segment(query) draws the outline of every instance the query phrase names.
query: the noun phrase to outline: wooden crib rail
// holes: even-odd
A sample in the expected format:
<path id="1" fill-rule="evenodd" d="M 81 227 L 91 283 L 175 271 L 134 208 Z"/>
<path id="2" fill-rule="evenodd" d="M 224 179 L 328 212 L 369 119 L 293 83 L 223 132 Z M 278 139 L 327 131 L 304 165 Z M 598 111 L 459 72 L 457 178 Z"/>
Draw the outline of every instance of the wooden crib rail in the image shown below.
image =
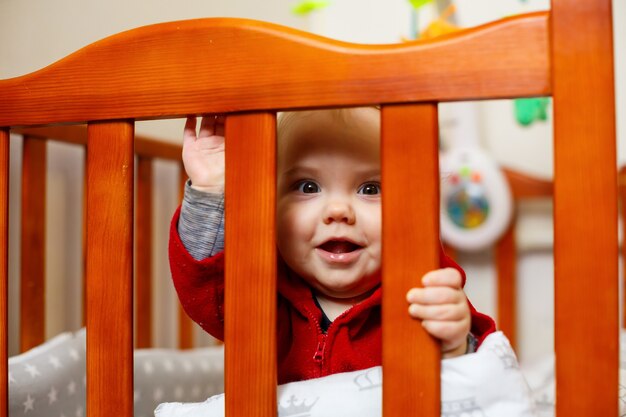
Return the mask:
<path id="1" fill-rule="evenodd" d="M 517 349 L 517 276 L 516 267 L 517 263 L 516 232 L 516 223 L 517 213 L 514 211 L 509 227 L 495 245 L 495 256 L 497 279 L 497 317 L 496 321 L 498 328 L 504 332 L 513 347 Z M 510 187 L 515 208 L 520 201 L 535 198 L 553 198 L 553 182 L 526 175 L 512 169 L 502 168 L 504 174 Z"/>
<path id="2" fill-rule="evenodd" d="M 100 120 L 160 118 L 192 114 L 307 107 L 360 105 L 416 101 L 432 101 L 550 95 L 548 16 L 545 12 L 506 19 L 433 42 L 413 42 L 397 45 L 355 45 L 328 39 L 272 24 L 240 19 L 202 19 L 152 25 L 116 35 L 90 45 L 48 67 L 28 75 L 0 81 L 0 127 Z"/>
<path id="3" fill-rule="evenodd" d="M 617 415 L 617 239 L 615 145 L 611 11 L 611 0 L 553 0 L 553 11 L 511 18 L 434 41 L 378 46 L 351 45 L 268 24 L 244 20 L 222 19 L 196 20 L 157 25 L 130 31 L 96 43 L 43 70 L 21 77 L 0 81 L 0 128 L 89 121 L 89 206 L 105 204 L 105 210 L 89 212 L 88 278 L 90 282 L 88 306 L 88 408 L 91 416 L 132 415 L 132 369 L 128 285 L 132 277 L 132 195 L 127 188 L 132 182 L 132 150 L 128 150 L 133 120 L 206 113 L 227 113 L 227 143 L 229 125 L 249 131 L 238 112 L 251 111 L 255 121 L 278 110 L 372 104 L 382 104 L 383 118 L 406 121 L 406 131 L 389 126 L 383 130 L 382 155 L 393 152 L 392 143 L 411 134 L 426 147 L 424 162 L 432 166 L 432 125 L 420 126 L 405 116 L 438 101 L 546 95 L 555 96 L 555 203 L 557 399 L 558 415 Z M 439 386 L 437 349 L 423 348 L 405 363 L 423 363 L 424 369 L 384 369 L 385 385 L 401 387 L 395 391 L 383 390 L 385 414 L 439 416 L 439 399 L 431 385 Z M 254 385 L 249 382 L 257 367 L 242 372 L 236 364 L 256 363 L 276 354 L 270 325 L 257 332 L 252 353 L 237 339 L 226 343 L 228 385 L 266 414 L 276 415 L 274 373 L 253 376 L 262 383 Z M 405 193 L 402 204 L 382 203 L 386 230 L 405 220 L 402 205 L 423 209 L 423 218 L 436 219 L 438 208 L 430 202 L 436 185 L 427 186 L 427 200 L 419 193 Z M 226 321 L 271 314 L 275 306 L 265 300 L 251 299 L 249 304 L 231 306 Z M 238 218 L 259 218 L 262 226 L 269 227 L 275 201 L 254 199 L 257 203 L 237 208 Z M 386 330 L 383 364 L 388 362 L 389 343 L 402 345 L 410 318 L 405 314 L 394 322 L 384 319 Z M 238 262 L 260 259 L 266 277 L 274 261 L 265 236 Z M 228 215 L 226 228 L 230 242 L 250 235 Z M 249 403 L 228 401 L 227 416 L 249 416 Z M 426 222 L 423 230 L 403 230 L 408 242 L 419 243 L 419 234 L 436 238 Z M 226 292 L 235 285 L 245 286 L 248 277 L 227 273 Z M 431 267 L 435 261 L 417 249 L 417 268 Z M 424 393 L 422 408 L 404 397 L 407 390 Z M 386 275 L 382 286 L 402 285 L 403 277 Z M 226 157 L 240 165 L 247 157 L 244 152 Z M 273 127 L 264 124 L 258 131 L 265 140 Z M 275 152 L 256 154 L 266 165 Z M 232 186 L 225 200 L 237 201 Z M 264 186 L 268 178 L 247 177 Z M 106 359 L 118 362 L 114 375 Z M 420 373 L 434 375 L 431 381 L 421 380 Z M 109 174 L 116 187 L 105 185 Z M 436 345 L 421 334 L 427 346 Z M 395 310 L 385 301 L 382 309 Z M 244 173 L 258 172 L 251 165 Z"/>

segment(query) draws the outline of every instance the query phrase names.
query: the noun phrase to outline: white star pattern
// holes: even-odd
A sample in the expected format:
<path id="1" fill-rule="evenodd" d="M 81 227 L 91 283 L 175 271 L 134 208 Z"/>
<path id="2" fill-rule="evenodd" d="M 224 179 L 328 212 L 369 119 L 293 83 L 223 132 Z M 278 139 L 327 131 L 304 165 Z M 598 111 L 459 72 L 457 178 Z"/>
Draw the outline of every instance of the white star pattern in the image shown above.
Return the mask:
<path id="1" fill-rule="evenodd" d="M 83 417 L 83 410 L 82 406 L 79 406 L 76 410 L 75 416 L 78 417 Z"/>
<path id="2" fill-rule="evenodd" d="M 24 407 L 24 413 L 26 413 L 29 411 L 34 411 L 34 398 L 31 397 L 28 393 L 26 401 L 23 403 Z"/>
<path id="3" fill-rule="evenodd" d="M 58 369 L 62 368 L 62 365 L 58 357 L 54 356 L 51 355 L 49 358 L 49 363 L 55 368 L 53 369 Z"/>
<path id="4" fill-rule="evenodd" d="M 76 390 L 76 385 L 74 381 L 73 380 L 68 384 L 67 388 L 68 390 L 68 394 L 71 395 L 75 394 Z"/>
<path id="5" fill-rule="evenodd" d="M 69 351 L 69 353 L 70 357 L 76 361 L 78 361 L 80 360 L 80 356 L 78 351 L 74 348 L 71 348 Z"/>
<path id="6" fill-rule="evenodd" d="M 57 394 L 58 394 L 55 388 L 53 387 L 51 387 L 51 389 L 49 393 L 48 392 L 49 404 L 52 404 L 58 400 L 57 398 Z"/>
<path id="7" fill-rule="evenodd" d="M 34 378 L 41 375 L 36 366 L 30 364 L 26 364 L 25 367 L 25 371 L 33 378 Z"/>
<path id="8" fill-rule="evenodd" d="M 160 402 L 163 397 L 163 391 L 161 387 L 157 387 L 154 392 L 153 395 L 153 399 L 158 402 L 159 400 Z"/>
<path id="9" fill-rule="evenodd" d="M 144 364 L 144 370 L 145 374 L 150 375 L 152 375 L 154 371 L 154 369 L 153 365 L 151 361 L 145 361 Z"/>
<path id="10" fill-rule="evenodd" d="M 182 386 L 178 385 L 175 389 L 174 391 L 175 399 L 179 400 L 180 398 L 181 400 L 184 394 L 184 390 Z"/>

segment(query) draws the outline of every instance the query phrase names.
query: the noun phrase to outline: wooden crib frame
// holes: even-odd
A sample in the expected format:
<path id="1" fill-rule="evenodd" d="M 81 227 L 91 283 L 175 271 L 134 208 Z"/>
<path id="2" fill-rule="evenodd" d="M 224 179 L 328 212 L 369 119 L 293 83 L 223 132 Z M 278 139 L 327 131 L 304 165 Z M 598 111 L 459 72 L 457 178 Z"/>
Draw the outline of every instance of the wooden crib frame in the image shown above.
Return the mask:
<path id="1" fill-rule="evenodd" d="M 231 19 L 190 20 L 140 28 L 99 41 L 38 72 L 0 82 L 0 194 L 7 195 L 9 131 L 14 127 L 88 122 L 87 171 L 87 405 L 90 416 L 133 415 L 132 347 L 133 151 L 134 120 L 212 113 L 227 113 L 226 234 L 226 411 L 228 416 L 276 416 L 275 263 L 275 110 L 382 104 L 383 251 L 383 415 L 439 416 L 439 347 L 406 313 L 406 306 L 398 302 L 420 274 L 438 266 L 438 234 L 437 101 L 552 95 L 554 99 L 555 161 L 555 254 L 557 411 L 558 415 L 617 415 L 618 329 L 617 286 L 617 218 L 611 0 L 552 0 L 552 11 L 507 19 L 436 40 L 387 46 L 364 46 L 338 42 L 265 23 Z M 7 414 L 6 328 L 8 198 L 0 199 L 0 308 L 0 345 L 5 359 L 0 360 L 0 416 Z M 406 178 L 419 178 L 420 193 L 406 193 Z M 245 280 L 252 273 L 260 279 Z"/>
<path id="2" fill-rule="evenodd" d="M 22 182 L 21 249 L 22 257 L 20 275 L 20 353 L 39 345 L 45 341 L 45 235 L 45 212 L 47 197 L 45 192 L 46 172 L 47 143 L 51 141 L 76 145 L 84 148 L 87 144 L 87 127 L 80 125 L 60 125 L 51 127 L 17 128 L 11 132 L 23 136 Z M 178 195 L 182 198 L 187 177 L 181 162 L 182 147 L 149 137 L 136 135 L 134 139 L 134 152 L 137 162 L 135 225 L 135 348 L 148 348 L 153 346 L 152 327 L 152 251 L 153 233 L 152 228 L 153 160 L 169 160 L 179 164 L 181 182 Z M 192 322 L 179 305 L 178 322 L 178 348 L 187 349 L 194 346 Z M 85 259 L 86 227 L 83 223 L 83 264 Z M 83 212 L 86 213 L 86 200 L 83 199 Z M 83 288 L 86 288 L 86 278 L 83 273 Z M 83 326 L 85 318 L 83 309 Z M 87 305 L 83 298 L 83 306 Z"/>

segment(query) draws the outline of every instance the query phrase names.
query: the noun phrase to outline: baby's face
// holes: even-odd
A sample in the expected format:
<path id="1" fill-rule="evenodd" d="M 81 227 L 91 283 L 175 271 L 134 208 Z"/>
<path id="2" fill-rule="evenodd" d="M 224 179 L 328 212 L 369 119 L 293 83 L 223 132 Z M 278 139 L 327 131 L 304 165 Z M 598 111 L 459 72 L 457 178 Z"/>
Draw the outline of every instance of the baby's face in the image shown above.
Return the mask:
<path id="1" fill-rule="evenodd" d="M 380 282 L 381 250 L 381 204 L 379 135 L 380 129 L 379 112 L 371 107 L 344 111 L 343 118 L 333 111 L 318 111 L 295 116 L 281 133 L 278 155 L 277 225 L 279 250 L 287 265 L 304 279 L 317 291 L 334 298 L 352 298 L 364 295 Z"/>

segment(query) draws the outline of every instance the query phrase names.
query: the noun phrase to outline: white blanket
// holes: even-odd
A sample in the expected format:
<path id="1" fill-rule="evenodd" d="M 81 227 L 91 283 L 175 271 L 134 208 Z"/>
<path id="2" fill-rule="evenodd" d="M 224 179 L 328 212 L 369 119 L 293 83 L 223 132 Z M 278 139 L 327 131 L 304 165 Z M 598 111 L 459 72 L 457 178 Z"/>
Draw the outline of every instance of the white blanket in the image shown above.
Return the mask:
<path id="1" fill-rule="evenodd" d="M 487 337 L 476 353 L 442 361 L 441 384 L 441 415 L 447 417 L 469 416 L 474 417 L 524 417 L 536 415 L 530 391 L 520 371 L 516 357 L 506 337 L 499 331 Z M 380 366 L 364 370 L 333 375 L 322 378 L 280 385 L 277 391 L 280 417 L 293 415 L 294 410 L 300 410 L 297 416 L 318 417 L 370 417 L 376 417 L 382 415 L 382 371 Z M 155 411 L 155 417 L 224 416 L 224 394 L 209 398 L 201 403 L 166 403 L 159 405 Z"/>

